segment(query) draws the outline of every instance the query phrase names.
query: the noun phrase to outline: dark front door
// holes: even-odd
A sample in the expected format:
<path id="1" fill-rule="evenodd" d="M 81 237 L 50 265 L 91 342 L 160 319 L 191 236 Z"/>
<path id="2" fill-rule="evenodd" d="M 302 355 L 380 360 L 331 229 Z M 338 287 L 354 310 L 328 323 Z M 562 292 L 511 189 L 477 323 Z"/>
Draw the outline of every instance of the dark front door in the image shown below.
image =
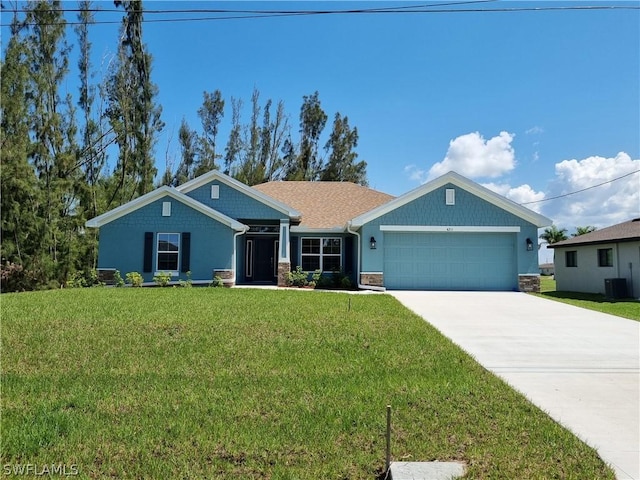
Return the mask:
<path id="1" fill-rule="evenodd" d="M 247 239 L 247 245 L 249 253 L 247 261 L 251 263 L 251 268 L 248 270 L 253 274 L 246 279 L 258 282 L 276 282 L 277 250 L 276 252 L 277 237 L 256 236 Z"/>

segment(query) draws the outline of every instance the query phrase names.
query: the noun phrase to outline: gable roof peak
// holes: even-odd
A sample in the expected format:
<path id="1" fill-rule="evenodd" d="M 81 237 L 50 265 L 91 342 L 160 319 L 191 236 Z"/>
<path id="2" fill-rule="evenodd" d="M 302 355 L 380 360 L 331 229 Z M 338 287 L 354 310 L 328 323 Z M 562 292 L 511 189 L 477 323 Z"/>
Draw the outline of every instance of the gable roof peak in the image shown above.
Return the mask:
<path id="1" fill-rule="evenodd" d="M 547 226 L 553 223 L 550 219 L 510 200 L 467 178 L 454 171 L 450 171 L 437 178 L 419 186 L 405 194 L 383 205 L 352 220 L 352 227 L 357 228 L 375 219 L 448 184 L 453 184 L 484 200 L 497 206 L 539 227 Z"/>
<path id="2" fill-rule="evenodd" d="M 300 220 L 301 213 L 290 206 L 264 193 L 241 182 L 217 170 L 212 170 L 177 187 L 177 191 L 185 194 L 211 182 L 218 181 L 234 189 L 239 191 L 252 198 L 288 216 L 293 220 Z"/>

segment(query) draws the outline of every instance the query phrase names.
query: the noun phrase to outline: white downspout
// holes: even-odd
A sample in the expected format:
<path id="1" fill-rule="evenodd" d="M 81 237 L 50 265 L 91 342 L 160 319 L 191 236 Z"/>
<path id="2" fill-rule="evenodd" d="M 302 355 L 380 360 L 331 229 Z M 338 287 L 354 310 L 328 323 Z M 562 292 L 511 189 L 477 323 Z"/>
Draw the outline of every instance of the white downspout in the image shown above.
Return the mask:
<path id="1" fill-rule="evenodd" d="M 358 249 L 357 254 L 358 259 L 357 262 L 357 283 L 359 289 L 376 291 L 385 292 L 387 288 L 382 287 L 367 285 L 363 285 L 360 283 L 361 263 L 361 241 L 360 235 L 358 232 L 351 230 L 351 220 L 347 224 L 347 232 L 356 236 L 357 240 Z"/>
<path id="2" fill-rule="evenodd" d="M 244 235 L 249 231 L 250 227 L 245 225 L 243 230 L 235 233 L 233 237 L 233 252 L 232 257 L 233 277 L 232 282 L 233 280 L 233 285 L 236 285 L 237 275 L 236 276 L 237 268 L 236 256 L 237 250 L 237 239 L 240 235 Z"/>

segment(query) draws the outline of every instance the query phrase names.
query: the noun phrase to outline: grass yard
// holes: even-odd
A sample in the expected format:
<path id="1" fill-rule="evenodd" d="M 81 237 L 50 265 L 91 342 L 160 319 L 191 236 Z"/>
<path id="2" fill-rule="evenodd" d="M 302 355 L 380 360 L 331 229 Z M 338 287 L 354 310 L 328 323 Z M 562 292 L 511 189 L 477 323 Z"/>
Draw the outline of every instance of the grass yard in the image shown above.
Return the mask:
<path id="1" fill-rule="evenodd" d="M 397 460 L 460 460 L 468 463 L 468 479 L 614 479 L 614 475 L 591 449 L 475 362 L 418 317 L 387 295 L 352 295 L 330 292 L 195 288 L 111 289 L 97 288 L 2 295 L 2 426 L 1 459 L 3 465 L 64 465 L 77 468 L 80 478 L 374 479 L 384 468 L 385 405 L 393 406 L 392 456 Z"/>
<path id="2" fill-rule="evenodd" d="M 640 301 L 632 299 L 608 299 L 604 295 L 573 292 L 556 291 L 556 281 L 551 277 L 545 276 L 541 276 L 541 295 L 544 297 L 570 304 L 576 306 L 614 315 L 638 321 L 640 321 Z"/>

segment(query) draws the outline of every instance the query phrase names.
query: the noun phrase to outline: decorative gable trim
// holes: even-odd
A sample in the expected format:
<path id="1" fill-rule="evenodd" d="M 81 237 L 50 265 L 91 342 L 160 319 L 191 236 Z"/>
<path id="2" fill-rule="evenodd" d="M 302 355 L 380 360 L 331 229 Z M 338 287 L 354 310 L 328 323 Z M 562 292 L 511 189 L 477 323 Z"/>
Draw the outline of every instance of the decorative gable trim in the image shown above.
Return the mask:
<path id="1" fill-rule="evenodd" d="M 98 228 L 154 202 L 162 198 L 170 197 L 203 214 L 237 231 L 243 231 L 247 229 L 245 225 L 221 213 L 216 211 L 178 191 L 173 187 L 163 186 L 155 190 L 146 194 L 90 220 L 85 223 L 86 227 L 94 228 Z"/>
<path id="2" fill-rule="evenodd" d="M 252 188 L 237 180 L 217 170 L 212 170 L 175 188 L 183 194 L 185 194 L 205 185 L 213 181 L 218 181 L 233 189 L 237 190 L 250 197 L 286 215 L 291 219 L 295 221 L 300 220 L 301 213 L 287 205 L 257 190 Z"/>
<path id="3" fill-rule="evenodd" d="M 350 222 L 352 228 L 359 228 L 375 219 L 409 203 L 448 184 L 452 184 L 467 191 L 472 194 L 539 227 L 551 225 L 552 221 L 548 218 L 516 203 L 452 171 L 432 181 L 425 184 L 370 211 L 355 218 Z"/>

